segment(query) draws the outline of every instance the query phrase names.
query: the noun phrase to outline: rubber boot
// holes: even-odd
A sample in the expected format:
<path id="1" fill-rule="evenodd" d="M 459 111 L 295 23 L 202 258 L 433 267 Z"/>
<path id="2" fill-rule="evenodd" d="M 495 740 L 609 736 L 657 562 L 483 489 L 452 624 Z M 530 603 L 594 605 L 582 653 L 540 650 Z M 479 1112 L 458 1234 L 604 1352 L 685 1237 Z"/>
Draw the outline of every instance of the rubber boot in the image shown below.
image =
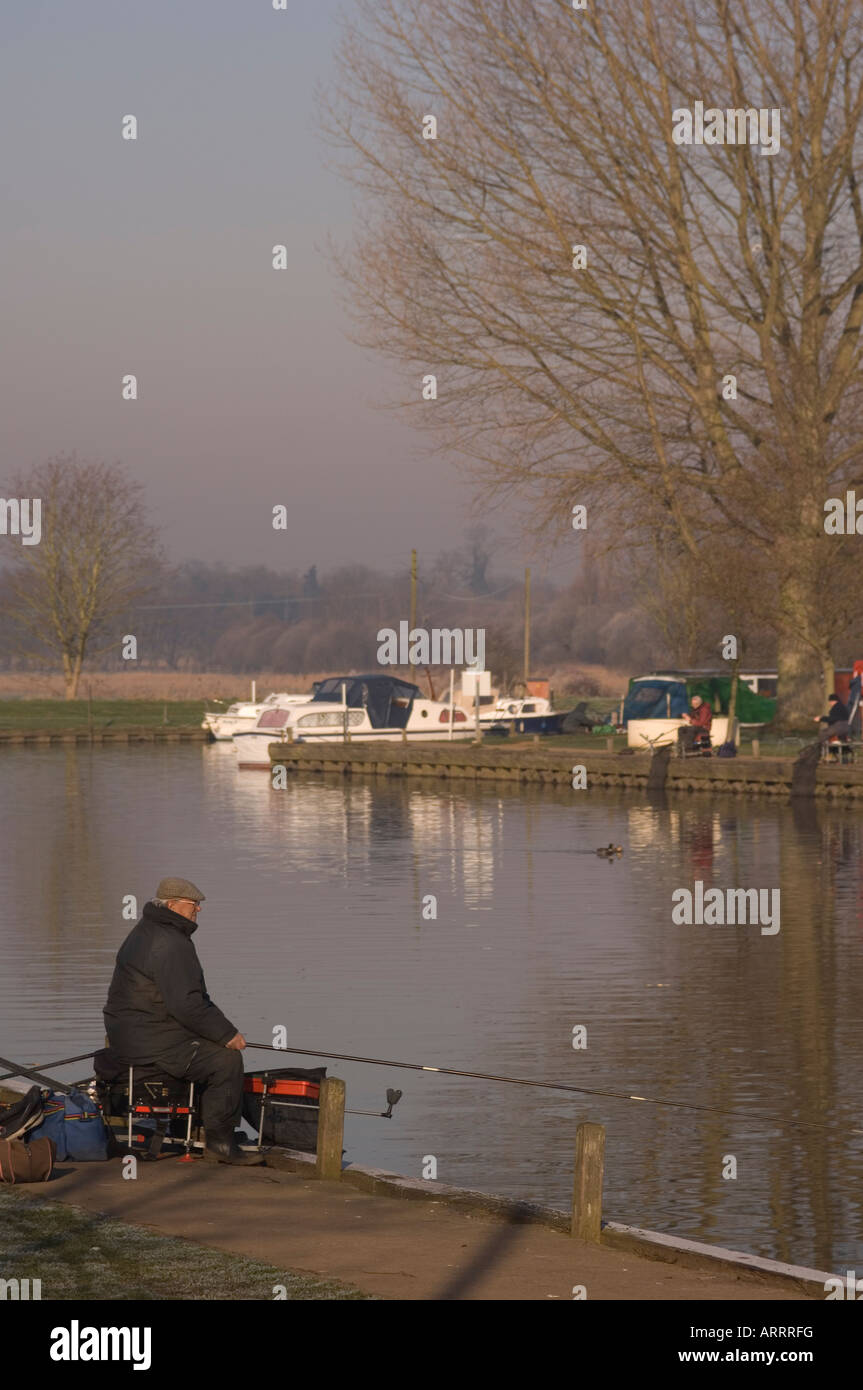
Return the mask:
<path id="1" fill-rule="evenodd" d="M 218 1162 L 241 1166 L 254 1166 L 264 1164 L 265 1156 L 258 1151 L 242 1151 L 238 1145 L 232 1128 L 223 1130 L 206 1132 L 205 1141 L 204 1158 L 212 1162 Z"/>

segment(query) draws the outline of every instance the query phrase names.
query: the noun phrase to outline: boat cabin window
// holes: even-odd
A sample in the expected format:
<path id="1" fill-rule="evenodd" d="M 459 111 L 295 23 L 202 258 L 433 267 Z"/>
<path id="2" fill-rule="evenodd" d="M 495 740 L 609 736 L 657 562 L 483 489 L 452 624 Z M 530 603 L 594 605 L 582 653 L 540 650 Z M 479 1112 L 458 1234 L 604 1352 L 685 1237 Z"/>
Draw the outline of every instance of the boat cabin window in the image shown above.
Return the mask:
<path id="1" fill-rule="evenodd" d="M 304 715 L 297 720 L 298 727 L 330 727 L 339 728 L 343 726 L 345 716 L 342 711 L 323 711 Z M 348 710 L 347 717 L 349 726 L 354 727 L 362 725 L 364 721 L 364 714 L 362 710 Z"/>
<path id="2" fill-rule="evenodd" d="M 282 727 L 287 721 L 289 714 L 288 710 L 277 708 L 271 708 L 262 712 L 260 716 L 256 727 L 260 729 L 266 729 Z"/>

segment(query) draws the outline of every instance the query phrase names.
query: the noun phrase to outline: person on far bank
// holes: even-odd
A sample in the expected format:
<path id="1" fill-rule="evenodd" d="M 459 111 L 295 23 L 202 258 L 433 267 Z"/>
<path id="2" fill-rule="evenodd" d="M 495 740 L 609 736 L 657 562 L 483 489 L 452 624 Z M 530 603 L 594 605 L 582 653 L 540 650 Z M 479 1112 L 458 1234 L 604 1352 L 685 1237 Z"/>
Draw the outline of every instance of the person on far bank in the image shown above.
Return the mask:
<path id="1" fill-rule="evenodd" d="M 685 716 L 694 732 L 693 746 L 695 750 L 711 750 L 711 739 L 710 734 L 713 715 L 710 705 L 700 696 L 694 695 L 691 701 L 690 710 Z"/>
<path id="2" fill-rule="evenodd" d="M 850 736 L 851 731 L 848 709 L 840 699 L 837 693 L 832 692 L 828 700 L 829 710 L 827 715 L 816 716 L 814 721 L 820 724 L 819 735 L 819 741 L 823 744 L 835 737 L 844 741 Z"/>
<path id="3" fill-rule="evenodd" d="M 169 1076 L 203 1085 L 202 1118 L 205 1131 L 204 1157 L 217 1162 L 248 1165 L 264 1162 L 262 1154 L 241 1151 L 233 1133 L 242 1108 L 244 1037 L 209 997 L 198 955 L 192 941 L 204 896 L 194 884 L 182 878 L 165 878 L 159 883 L 155 899 L 145 904 L 142 917 L 120 946 L 103 1016 L 109 1047 L 124 1064 L 153 1063 Z"/>

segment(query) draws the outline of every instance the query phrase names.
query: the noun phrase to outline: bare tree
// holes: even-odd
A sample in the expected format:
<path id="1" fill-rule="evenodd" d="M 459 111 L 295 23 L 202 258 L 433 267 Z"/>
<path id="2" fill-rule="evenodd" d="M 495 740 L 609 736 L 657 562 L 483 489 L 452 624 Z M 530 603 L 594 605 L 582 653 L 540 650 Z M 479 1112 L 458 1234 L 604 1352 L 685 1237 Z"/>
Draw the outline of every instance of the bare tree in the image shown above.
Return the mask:
<path id="1" fill-rule="evenodd" d="M 148 591 L 147 571 L 153 577 L 160 563 L 156 532 L 147 522 L 141 498 L 142 486 L 131 481 L 119 465 L 82 461 L 74 455 L 61 456 L 19 474 L 11 480 L 10 494 L 39 500 L 41 507 L 41 537 L 37 545 L 5 544 L 3 553 L 7 563 L 3 606 L 19 635 L 18 653 L 32 660 L 59 662 L 63 671 L 66 698 L 75 700 L 85 659 L 120 647 L 122 634 L 111 625 Z"/>
<path id="2" fill-rule="evenodd" d="M 411 371 L 411 406 L 440 447 L 459 450 L 491 496 L 511 492 L 531 500 L 536 527 L 561 533 L 570 504 L 590 500 L 622 536 L 659 508 L 693 562 L 732 531 L 770 566 L 783 720 L 801 723 L 821 701 L 831 639 L 820 574 L 847 575 L 848 545 L 824 532 L 824 501 L 860 476 L 863 297 L 863 199 L 860 192 L 863 14 L 859 0 L 625 0 L 575 11 L 568 0 L 360 0 L 362 23 L 345 31 L 341 93 L 326 106 L 325 126 L 369 199 L 358 251 L 343 262 L 360 340 L 390 354 Z M 702 146 L 679 143 L 698 102 L 722 115 Z M 420 374 L 437 375 L 437 400 L 420 399 Z"/>

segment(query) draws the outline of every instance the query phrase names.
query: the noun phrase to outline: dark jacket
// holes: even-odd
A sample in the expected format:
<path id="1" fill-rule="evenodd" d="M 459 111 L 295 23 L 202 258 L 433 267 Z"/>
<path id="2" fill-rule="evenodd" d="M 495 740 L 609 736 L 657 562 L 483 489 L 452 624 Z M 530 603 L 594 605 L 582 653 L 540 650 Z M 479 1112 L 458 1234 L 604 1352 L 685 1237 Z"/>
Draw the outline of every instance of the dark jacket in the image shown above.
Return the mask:
<path id="1" fill-rule="evenodd" d="M 841 700 L 836 700 L 831 705 L 827 717 L 827 723 L 830 725 L 841 722 L 847 722 L 849 717 L 849 712 L 845 704 Z"/>
<path id="2" fill-rule="evenodd" d="M 142 917 L 119 949 L 104 1014 L 105 1025 L 110 1047 L 130 1061 L 150 1061 L 177 1044 L 197 1038 L 225 1044 L 239 1031 L 209 998 L 197 953 L 191 939 L 197 925 L 166 907 L 147 902 Z"/>

